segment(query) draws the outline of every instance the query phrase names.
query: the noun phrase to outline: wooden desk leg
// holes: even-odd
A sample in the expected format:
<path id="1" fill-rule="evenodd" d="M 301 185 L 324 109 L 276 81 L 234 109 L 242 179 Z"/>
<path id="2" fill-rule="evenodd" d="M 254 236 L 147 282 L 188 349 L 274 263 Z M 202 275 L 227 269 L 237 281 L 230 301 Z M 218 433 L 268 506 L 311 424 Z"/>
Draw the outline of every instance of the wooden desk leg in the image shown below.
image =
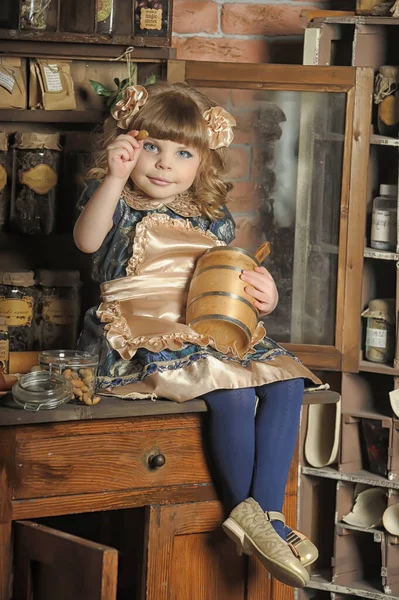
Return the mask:
<path id="1" fill-rule="evenodd" d="M 0 600 L 9 600 L 11 597 L 10 583 L 11 585 L 11 521 L 0 523 Z"/>
<path id="2" fill-rule="evenodd" d="M 11 503 L 12 497 L 12 491 L 10 478 L 9 467 L 12 463 L 12 456 L 14 451 L 15 433 L 11 430 L 7 430 L 0 435 L 0 600 L 9 600 L 11 597 L 11 571 L 12 563 L 11 540 L 12 516 L 12 507 Z"/>

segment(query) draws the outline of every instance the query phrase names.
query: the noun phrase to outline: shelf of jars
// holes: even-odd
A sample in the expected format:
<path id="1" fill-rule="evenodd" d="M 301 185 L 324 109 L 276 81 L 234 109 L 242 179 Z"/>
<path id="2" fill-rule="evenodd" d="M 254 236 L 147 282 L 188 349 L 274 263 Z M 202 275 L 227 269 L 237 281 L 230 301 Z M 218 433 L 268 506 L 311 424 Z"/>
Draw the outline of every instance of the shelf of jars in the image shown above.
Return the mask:
<path id="1" fill-rule="evenodd" d="M 363 581 L 359 582 L 355 582 L 349 586 L 337 585 L 328 580 L 328 576 L 326 572 L 322 573 L 317 573 L 313 574 L 307 588 L 318 590 L 323 590 L 335 593 L 336 594 L 351 595 L 362 598 L 366 598 L 370 600 L 399 600 L 399 597 L 384 593 L 375 588 L 371 585 Z"/>
<path id="2" fill-rule="evenodd" d="M 104 119 L 105 111 L 97 110 L 70 110 L 60 111 L 30 110 L 24 109 L 20 110 L 10 109 L 0 109 L 0 123 L 4 122 L 11 123 L 67 123 L 86 124 L 91 125 L 99 123 Z"/>
<path id="3" fill-rule="evenodd" d="M 370 138 L 370 143 L 373 145 L 391 146 L 395 147 L 399 147 L 399 138 L 381 135 L 372 134 Z"/>
<path id="4" fill-rule="evenodd" d="M 313 19 L 312 24 L 316 26 L 323 23 L 330 24 L 355 25 L 384 25 L 392 26 L 399 25 L 399 18 L 395 18 L 390 16 L 386 17 L 371 16 L 365 15 L 353 15 L 351 16 L 326 17 Z"/>
<path id="5" fill-rule="evenodd" d="M 389 365 L 375 363 L 370 361 L 360 360 L 359 365 L 359 372 L 367 372 L 381 374 L 397 376 L 399 377 L 399 369 Z"/>
<path id="6" fill-rule="evenodd" d="M 399 261 L 399 253 L 389 251 L 379 250 L 372 248 L 365 248 L 364 253 L 364 257 L 378 260 Z"/>
<path id="7" fill-rule="evenodd" d="M 77 0 L 3 0 L 0 15 L 0 38 L 7 40 L 19 40 L 44 42 L 71 43 L 151 47 L 169 47 L 171 43 L 172 11 L 172 0 L 88 0 L 83 3 Z"/>
<path id="8" fill-rule="evenodd" d="M 120 57 L 126 51 L 127 47 L 132 46 L 132 40 L 125 40 L 123 44 L 106 44 L 96 43 L 92 40 L 88 42 L 73 43 L 71 42 L 67 44 L 61 42 L 58 36 L 57 41 L 45 41 L 35 40 L 33 41 L 8 37 L 2 38 L 0 29 L 0 54 L 4 54 L 8 56 L 21 56 L 29 58 L 44 58 L 48 57 L 52 58 L 77 59 L 89 61 L 97 60 L 102 61 L 114 60 Z M 167 47 L 139 47 L 135 46 L 131 53 L 131 58 L 136 62 L 151 62 L 163 61 L 176 58 L 176 49 Z M 14 44 L 16 39 L 18 40 L 18 44 Z"/>
<path id="9" fill-rule="evenodd" d="M 302 465 L 300 468 L 301 474 L 308 475 L 315 477 L 341 481 L 345 481 L 378 487 L 399 490 L 399 481 L 393 479 L 389 479 L 375 474 L 365 470 L 360 470 L 356 472 L 343 472 L 333 467 L 328 467 L 318 468 Z"/>

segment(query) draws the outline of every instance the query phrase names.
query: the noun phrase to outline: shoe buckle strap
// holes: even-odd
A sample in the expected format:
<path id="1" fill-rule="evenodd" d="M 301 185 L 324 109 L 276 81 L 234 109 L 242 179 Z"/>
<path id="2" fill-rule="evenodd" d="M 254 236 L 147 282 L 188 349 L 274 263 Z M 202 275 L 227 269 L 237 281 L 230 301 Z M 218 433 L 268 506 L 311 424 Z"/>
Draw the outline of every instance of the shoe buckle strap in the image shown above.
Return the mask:
<path id="1" fill-rule="evenodd" d="M 280 512 L 276 511 L 265 511 L 265 514 L 268 520 L 271 521 L 277 520 L 282 522 L 285 526 L 285 519 L 284 515 Z"/>
<path id="2" fill-rule="evenodd" d="M 286 537 L 287 544 L 288 543 L 294 545 L 296 545 L 302 541 L 302 539 L 293 532 L 295 531 L 291 531 Z"/>
<path id="3" fill-rule="evenodd" d="M 286 542 L 292 552 L 296 558 L 300 560 L 300 554 L 297 549 L 296 546 L 291 543 Z"/>

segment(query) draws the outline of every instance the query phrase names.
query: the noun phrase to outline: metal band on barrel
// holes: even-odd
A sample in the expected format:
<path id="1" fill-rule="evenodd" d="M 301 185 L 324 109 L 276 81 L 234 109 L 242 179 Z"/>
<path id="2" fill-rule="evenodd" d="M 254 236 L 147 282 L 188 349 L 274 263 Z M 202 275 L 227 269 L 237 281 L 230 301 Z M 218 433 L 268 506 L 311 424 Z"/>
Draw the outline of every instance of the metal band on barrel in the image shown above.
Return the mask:
<path id="1" fill-rule="evenodd" d="M 244 254 L 250 258 L 259 266 L 260 266 L 260 264 L 258 260 L 248 251 L 244 249 L 236 247 L 222 246 L 216 246 L 205 251 L 201 256 L 199 260 L 201 260 L 206 254 L 214 252 L 218 250 L 226 250 L 230 252 L 236 252 Z"/>
<path id="2" fill-rule="evenodd" d="M 203 321 L 210 320 L 217 320 L 226 321 L 231 323 L 237 326 L 244 331 L 250 340 L 252 336 L 250 331 L 243 323 L 236 319 L 219 314 L 209 314 L 209 315 L 198 317 L 190 322 L 189 325 L 191 327 L 196 324 Z"/>
<path id="3" fill-rule="evenodd" d="M 217 265 L 215 266 L 211 266 L 201 269 L 197 272 L 195 272 L 192 278 L 193 279 L 197 277 L 199 275 L 207 271 L 217 269 L 221 269 L 232 270 L 241 273 L 243 269 L 242 268 L 226 265 Z"/>
<path id="4" fill-rule="evenodd" d="M 250 301 L 236 294 L 225 292 L 216 291 L 214 292 L 205 292 L 195 297 L 191 300 L 187 306 L 187 308 L 192 305 L 196 301 L 205 297 L 218 296 L 229 297 L 240 301 L 246 304 L 254 313 L 258 319 L 258 312 L 256 308 L 252 305 Z"/>

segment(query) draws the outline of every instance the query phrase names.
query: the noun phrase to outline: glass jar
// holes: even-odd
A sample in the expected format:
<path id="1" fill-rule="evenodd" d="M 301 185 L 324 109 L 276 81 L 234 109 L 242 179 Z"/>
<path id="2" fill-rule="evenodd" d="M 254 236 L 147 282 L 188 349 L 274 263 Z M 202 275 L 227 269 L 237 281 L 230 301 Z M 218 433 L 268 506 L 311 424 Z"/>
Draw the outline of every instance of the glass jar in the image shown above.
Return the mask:
<path id="1" fill-rule="evenodd" d="M 0 27 L 10 29 L 18 29 L 19 13 L 19 4 L 13 0 L 3 0 L 0 3 Z"/>
<path id="2" fill-rule="evenodd" d="M 49 234 L 55 231 L 56 223 L 56 209 L 57 187 L 59 174 L 60 156 L 59 134 L 23 133 L 17 133 L 16 138 L 16 146 L 14 150 L 14 172 L 16 173 L 14 191 L 11 203 L 11 222 L 13 229 L 19 232 L 29 234 Z"/>
<path id="3" fill-rule="evenodd" d="M 0 132 L 0 231 L 5 229 L 8 214 L 9 194 L 9 183 L 8 172 L 9 168 L 8 151 L 8 135 L 4 132 Z"/>
<path id="4" fill-rule="evenodd" d="M 155 37 L 168 37 L 170 32 L 169 21 L 169 0 L 134 0 L 134 36 L 144 36 L 148 38 Z"/>
<path id="5" fill-rule="evenodd" d="M 72 349 L 76 347 L 81 306 L 80 297 L 80 271 L 54 271 L 40 270 L 37 275 L 37 280 L 40 287 L 38 291 L 38 327 L 39 349 L 46 350 L 61 348 Z"/>
<path id="6" fill-rule="evenodd" d="M 9 374 L 9 338 L 7 322 L 5 317 L 0 317 L 0 373 L 5 374 Z"/>
<path id="7" fill-rule="evenodd" d="M 94 356 L 84 352 L 69 350 L 52 350 L 39 352 L 39 364 L 43 369 L 48 370 L 52 373 L 59 373 L 71 383 L 73 391 L 73 398 L 86 404 L 91 405 L 96 404 L 99 400 L 99 396 L 94 396 L 96 384 L 96 377 L 98 365 L 98 356 Z"/>
<path id="8" fill-rule="evenodd" d="M 26 410 L 30 410 L 37 411 L 43 409 L 52 409 L 56 408 L 72 399 L 72 384 L 62 376 L 56 373 L 50 373 L 46 371 L 34 371 L 23 376 L 15 383 L 12 389 L 13 398 L 15 403 Z"/>
<path id="9" fill-rule="evenodd" d="M 115 0 L 95 0 L 95 33 L 99 34 L 103 34 L 110 35 L 114 33 L 115 13 Z"/>
<path id="10" fill-rule="evenodd" d="M 34 349 L 36 340 L 36 329 L 34 325 L 34 318 L 36 307 L 36 300 L 37 296 L 33 271 L 21 271 L 19 272 L 0 272 L 0 317 L 4 317 L 7 323 L 10 342 L 10 351 L 29 351 Z"/>
<path id="11" fill-rule="evenodd" d="M 397 214 L 398 192 L 398 186 L 394 185 L 389 185 L 381 184 L 379 194 L 373 201 L 372 218 L 371 235 L 371 239 L 370 243 L 372 248 L 380 250 L 391 251 L 395 252 L 397 243 Z"/>
<path id="12" fill-rule="evenodd" d="M 43 31 L 47 29 L 47 19 L 49 10 L 52 0 L 22 0 L 21 7 L 20 24 L 20 28 L 26 30 L 26 29 Z"/>
<path id="13" fill-rule="evenodd" d="M 365 358 L 372 362 L 387 364 L 393 361 L 395 341 L 395 299 L 377 299 L 370 302 L 368 308 L 362 314 L 367 320 L 365 351 Z"/>

